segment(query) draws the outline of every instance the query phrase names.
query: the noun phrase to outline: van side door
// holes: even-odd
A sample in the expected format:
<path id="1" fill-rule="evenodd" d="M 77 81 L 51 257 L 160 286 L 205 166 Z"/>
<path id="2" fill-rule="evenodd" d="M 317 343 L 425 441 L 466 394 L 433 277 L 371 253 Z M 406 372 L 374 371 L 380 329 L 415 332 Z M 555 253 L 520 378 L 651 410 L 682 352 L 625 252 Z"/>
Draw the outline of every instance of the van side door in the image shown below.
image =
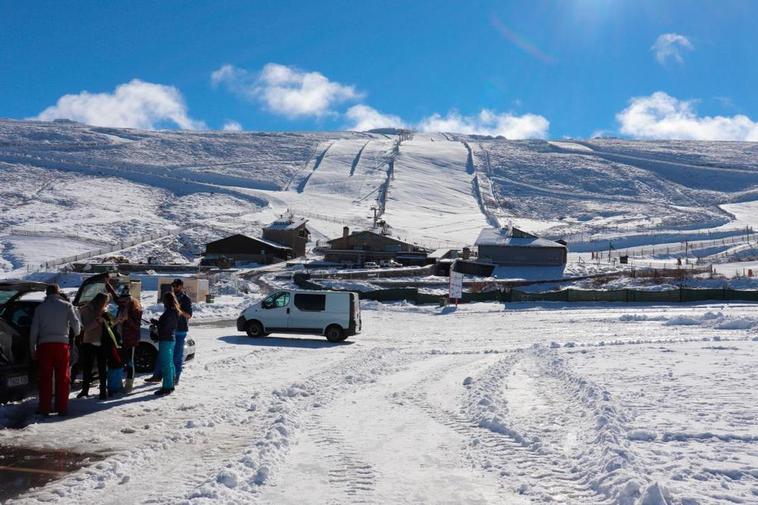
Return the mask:
<path id="1" fill-rule="evenodd" d="M 290 322 L 290 327 L 302 330 L 308 330 L 321 332 L 326 325 L 325 319 L 326 313 L 326 295 L 315 293 L 294 293 L 292 312 Z"/>

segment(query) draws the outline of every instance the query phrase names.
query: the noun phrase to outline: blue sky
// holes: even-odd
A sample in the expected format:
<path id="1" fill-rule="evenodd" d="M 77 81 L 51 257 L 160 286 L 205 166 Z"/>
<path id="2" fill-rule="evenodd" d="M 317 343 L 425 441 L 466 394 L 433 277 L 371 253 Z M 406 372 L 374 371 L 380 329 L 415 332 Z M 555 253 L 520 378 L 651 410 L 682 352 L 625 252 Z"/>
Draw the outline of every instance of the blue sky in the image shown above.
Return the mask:
<path id="1" fill-rule="evenodd" d="M 120 126 L 264 130 L 322 130 L 402 124 L 411 128 L 501 134 L 512 137 L 587 137 L 598 133 L 644 138 L 713 138 L 758 140 L 758 66 L 756 57 L 758 2 L 629 0 L 495 1 L 286 2 L 282 1 L 41 2 L 0 0 L 0 118 L 67 117 L 95 124 Z"/>

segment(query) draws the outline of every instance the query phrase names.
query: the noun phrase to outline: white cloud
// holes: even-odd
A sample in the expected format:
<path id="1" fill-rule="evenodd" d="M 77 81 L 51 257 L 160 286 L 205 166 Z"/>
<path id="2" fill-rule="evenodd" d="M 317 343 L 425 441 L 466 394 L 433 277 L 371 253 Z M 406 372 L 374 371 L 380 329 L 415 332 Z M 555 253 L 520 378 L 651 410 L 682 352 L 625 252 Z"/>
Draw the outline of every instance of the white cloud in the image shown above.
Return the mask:
<path id="1" fill-rule="evenodd" d="M 179 90 L 172 86 L 150 83 L 135 79 L 127 83 L 117 86 L 113 93 L 91 93 L 85 90 L 78 94 L 70 94 L 60 97 L 56 104 L 45 109 L 35 118 L 40 120 L 69 119 L 97 126 L 102 126 L 153 129 L 171 123 L 183 129 L 201 129 L 205 127 L 204 123 L 189 117 L 187 107 Z"/>
<path id="2" fill-rule="evenodd" d="M 635 97 L 630 100 L 628 107 L 616 115 L 622 133 L 642 139 L 725 140 L 758 141 L 758 124 L 745 115 L 725 116 L 697 116 L 692 101 L 683 101 L 659 91 L 649 96 Z"/>
<path id="3" fill-rule="evenodd" d="M 500 113 L 487 109 L 482 109 L 478 115 L 470 116 L 465 116 L 455 112 L 449 112 L 446 117 L 436 113 L 426 118 L 422 119 L 418 125 L 418 129 L 422 131 L 452 132 L 466 134 L 476 134 L 497 136 L 501 135 L 509 139 L 544 138 L 548 135 L 549 122 L 544 116 L 528 113 L 520 116 L 509 113 Z"/>
<path id="4" fill-rule="evenodd" d="M 235 67 L 229 64 L 226 64 L 211 73 L 211 82 L 214 87 L 224 84 L 232 86 L 238 85 L 248 79 L 249 74 L 246 70 Z"/>
<path id="5" fill-rule="evenodd" d="M 405 125 L 401 118 L 397 116 L 389 114 L 384 114 L 373 108 L 366 105 L 361 104 L 350 107 L 346 112 L 345 115 L 351 122 L 347 129 L 355 131 L 363 131 L 380 128 L 403 128 Z"/>
<path id="6" fill-rule="evenodd" d="M 683 63 L 682 51 L 691 51 L 695 48 L 688 38 L 683 35 L 674 33 L 666 33 L 659 35 L 651 49 L 655 54 L 656 59 L 661 65 L 665 65 L 669 60 L 673 60 L 679 64 Z"/>
<path id="7" fill-rule="evenodd" d="M 224 65 L 211 74 L 211 81 L 214 86 L 224 85 L 234 92 L 251 99 L 261 101 L 270 112 L 292 118 L 311 116 L 318 117 L 335 114 L 334 107 L 338 104 L 362 98 L 362 94 L 357 91 L 354 86 L 346 85 L 330 80 L 319 72 L 306 72 L 292 67 L 274 63 L 267 63 L 257 75 L 232 65 Z"/>
<path id="8" fill-rule="evenodd" d="M 242 126 L 239 122 L 231 120 L 229 120 L 224 123 L 223 128 L 224 131 L 231 131 L 236 132 L 244 130 Z"/>

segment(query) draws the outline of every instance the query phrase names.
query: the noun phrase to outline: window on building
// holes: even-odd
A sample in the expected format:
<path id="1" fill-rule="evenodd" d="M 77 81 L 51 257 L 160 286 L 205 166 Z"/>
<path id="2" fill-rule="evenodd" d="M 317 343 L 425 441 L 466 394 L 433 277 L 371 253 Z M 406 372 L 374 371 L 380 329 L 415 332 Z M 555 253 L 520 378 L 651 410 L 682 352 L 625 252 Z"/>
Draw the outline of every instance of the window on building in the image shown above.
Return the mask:
<path id="1" fill-rule="evenodd" d="M 325 295 L 321 294 L 296 294 L 294 298 L 294 303 L 297 308 L 302 311 L 325 311 Z"/>

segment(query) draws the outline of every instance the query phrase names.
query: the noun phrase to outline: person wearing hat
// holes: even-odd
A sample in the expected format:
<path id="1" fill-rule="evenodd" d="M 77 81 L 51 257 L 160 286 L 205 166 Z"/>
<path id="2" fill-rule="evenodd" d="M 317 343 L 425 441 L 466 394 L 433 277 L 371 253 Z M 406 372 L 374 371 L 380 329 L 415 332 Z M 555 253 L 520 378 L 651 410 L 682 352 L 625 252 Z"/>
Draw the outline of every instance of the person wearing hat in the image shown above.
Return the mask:
<path id="1" fill-rule="evenodd" d="M 125 287 L 116 298 L 116 302 L 118 306 L 118 311 L 115 320 L 115 324 L 123 340 L 121 353 L 125 368 L 126 377 L 124 391 L 128 394 L 133 388 L 133 383 L 135 374 L 134 361 L 135 349 L 139 345 L 141 334 L 140 336 L 142 313 L 142 307 L 139 301 L 131 295 L 128 287 Z"/>
<path id="2" fill-rule="evenodd" d="M 188 332 L 188 322 L 192 318 L 193 312 L 192 302 L 188 295 L 184 292 L 184 284 L 182 278 L 176 278 L 171 284 L 172 291 L 177 300 L 179 317 L 177 327 L 175 331 L 173 359 L 174 365 L 174 386 L 178 384 L 182 371 L 184 359 L 184 351 L 185 343 Z M 144 380 L 149 383 L 156 383 L 162 381 L 162 372 L 159 360 L 156 360 L 156 364 L 153 375 Z"/>

